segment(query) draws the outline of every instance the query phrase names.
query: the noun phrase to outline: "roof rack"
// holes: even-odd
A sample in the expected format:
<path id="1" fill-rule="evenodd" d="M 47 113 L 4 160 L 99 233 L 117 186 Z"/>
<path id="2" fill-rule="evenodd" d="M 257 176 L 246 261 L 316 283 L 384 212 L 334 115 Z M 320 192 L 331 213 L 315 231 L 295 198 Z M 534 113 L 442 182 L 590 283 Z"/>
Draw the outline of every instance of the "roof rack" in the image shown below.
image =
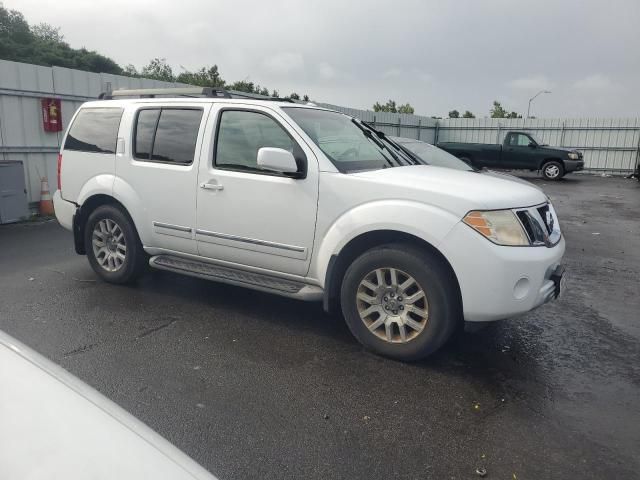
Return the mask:
<path id="1" fill-rule="evenodd" d="M 99 99 L 106 100 L 126 98 L 145 98 L 168 97 L 194 97 L 217 98 L 247 98 L 261 100 L 278 101 L 295 103 L 292 99 L 272 97 L 258 94 L 208 87 L 177 87 L 173 88 L 135 89 L 126 89 L 103 92 L 99 95 Z"/>
<path id="2" fill-rule="evenodd" d="M 160 96 L 164 96 L 175 97 L 179 96 L 192 97 L 214 97 L 231 98 L 231 96 L 226 90 L 209 87 L 177 87 L 173 88 L 134 89 L 126 89 L 110 91 L 101 93 L 99 99 L 134 98 L 154 98 Z"/>

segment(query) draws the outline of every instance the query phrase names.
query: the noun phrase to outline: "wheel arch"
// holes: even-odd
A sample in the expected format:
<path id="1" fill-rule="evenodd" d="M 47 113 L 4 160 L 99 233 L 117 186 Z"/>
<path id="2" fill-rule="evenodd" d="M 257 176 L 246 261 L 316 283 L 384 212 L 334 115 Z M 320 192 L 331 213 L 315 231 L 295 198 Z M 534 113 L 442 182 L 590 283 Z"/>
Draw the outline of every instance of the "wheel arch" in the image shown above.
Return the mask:
<path id="1" fill-rule="evenodd" d="M 84 241 L 86 224 L 91 213 L 101 206 L 106 205 L 113 205 L 119 208 L 131 219 L 131 215 L 126 207 L 119 201 L 112 196 L 107 194 L 99 193 L 88 197 L 76 211 L 73 221 L 74 244 L 76 253 L 83 255 L 86 254 L 86 246 Z"/>
<path id="2" fill-rule="evenodd" d="M 456 286 L 456 296 L 462 309 L 462 299 L 459 281 L 451 264 L 441 251 L 427 241 L 412 234 L 396 230 L 388 230 L 384 229 L 365 232 L 353 238 L 337 253 L 332 255 L 328 264 L 324 280 L 324 287 L 323 308 L 328 313 L 333 313 L 340 310 L 340 291 L 345 273 L 349 265 L 360 255 L 369 249 L 387 244 L 396 243 L 411 245 L 429 252 L 441 261 L 449 271 Z"/>
<path id="3" fill-rule="evenodd" d="M 539 170 L 542 170 L 547 163 L 554 161 L 560 163 L 563 167 L 564 169 L 564 163 L 561 158 L 553 157 L 547 157 L 540 161 L 539 168 Z"/>

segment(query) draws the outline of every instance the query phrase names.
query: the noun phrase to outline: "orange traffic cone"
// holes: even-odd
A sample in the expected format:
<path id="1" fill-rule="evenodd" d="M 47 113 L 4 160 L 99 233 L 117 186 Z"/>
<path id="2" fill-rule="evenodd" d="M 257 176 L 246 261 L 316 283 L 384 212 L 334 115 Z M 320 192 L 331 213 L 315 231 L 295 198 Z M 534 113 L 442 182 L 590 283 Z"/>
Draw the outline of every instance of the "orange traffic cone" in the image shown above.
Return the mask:
<path id="1" fill-rule="evenodd" d="M 39 211 L 41 215 L 45 216 L 49 216 L 54 214 L 54 208 L 52 198 L 49 190 L 49 186 L 46 177 L 43 177 L 41 183 L 41 197 L 39 205 Z"/>

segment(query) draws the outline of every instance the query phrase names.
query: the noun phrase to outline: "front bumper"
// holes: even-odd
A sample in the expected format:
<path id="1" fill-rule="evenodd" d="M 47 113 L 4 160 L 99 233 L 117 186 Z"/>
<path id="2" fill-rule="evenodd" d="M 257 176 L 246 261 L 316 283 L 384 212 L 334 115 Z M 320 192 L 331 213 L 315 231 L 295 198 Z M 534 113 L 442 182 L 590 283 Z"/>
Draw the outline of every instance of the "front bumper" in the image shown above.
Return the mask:
<path id="1" fill-rule="evenodd" d="M 461 222 L 455 226 L 440 246 L 442 252 L 449 261 L 455 272 L 460 286 L 465 320 L 473 322 L 483 322 L 503 319 L 523 314 L 557 298 L 562 288 L 561 281 L 564 277 L 561 262 L 565 247 L 564 237 L 554 246 L 511 247 L 495 245 Z"/>
<path id="2" fill-rule="evenodd" d="M 569 172 L 579 171 L 584 169 L 584 160 L 564 160 L 564 167 L 565 173 L 571 173 Z"/>

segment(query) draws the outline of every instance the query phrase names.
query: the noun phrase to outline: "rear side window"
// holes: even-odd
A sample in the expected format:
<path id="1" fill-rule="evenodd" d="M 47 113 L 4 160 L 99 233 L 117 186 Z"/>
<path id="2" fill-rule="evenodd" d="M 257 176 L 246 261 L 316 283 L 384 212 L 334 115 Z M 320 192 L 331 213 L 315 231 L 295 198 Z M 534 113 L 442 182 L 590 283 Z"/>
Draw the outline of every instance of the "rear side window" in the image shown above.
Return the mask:
<path id="1" fill-rule="evenodd" d="M 64 147 L 65 150 L 70 150 L 88 152 L 114 154 L 116 149 L 118 131 L 123 111 L 121 108 L 87 108 L 80 111 L 75 118 L 67 136 Z"/>
<path id="2" fill-rule="evenodd" d="M 141 160 L 182 164 L 187 165 L 194 161 L 196 143 L 203 112 L 199 109 L 188 109 L 168 108 L 166 109 L 144 109 L 139 112 L 136 121 L 134 145 L 134 157 Z"/>

